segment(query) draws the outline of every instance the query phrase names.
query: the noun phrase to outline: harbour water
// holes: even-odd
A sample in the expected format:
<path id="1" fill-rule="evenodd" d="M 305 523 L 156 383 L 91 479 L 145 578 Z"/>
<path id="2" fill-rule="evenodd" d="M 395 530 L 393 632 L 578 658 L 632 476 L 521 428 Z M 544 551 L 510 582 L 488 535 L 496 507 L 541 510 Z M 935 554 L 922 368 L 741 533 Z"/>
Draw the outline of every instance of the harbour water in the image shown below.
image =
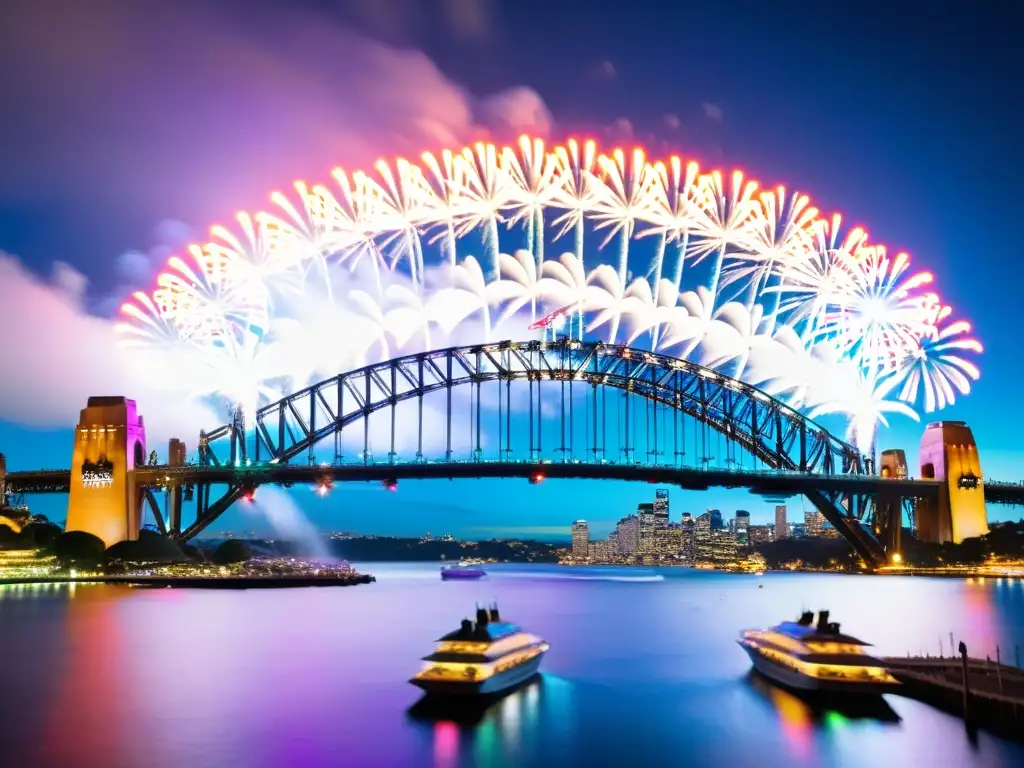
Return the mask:
<path id="1" fill-rule="evenodd" d="M 0 750 L 5 765 L 62 766 L 416 766 L 593 765 L 597 766 L 734 765 L 741 766 L 1022 765 L 1024 748 L 982 733 L 970 736 L 958 719 L 901 697 L 887 697 L 893 716 L 864 718 L 840 709 L 815 708 L 748 675 L 749 661 L 734 641 L 741 628 L 770 625 L 807 609 L 829 608 L 844 630 L 875 644 L 876 655 L 949 652 L 949 632 L 981 658 L 1000 646 L 1003 659 L 1013 661 L 1015 644 L 1024 645 L 1024 582 L 803 574 L 729 575 L 680 569 L 572 568 L 532 565 L 491 566 L 482 581 L 442 582 L 435 564 L 355 564 L 378 578 L 377 583 L 353 588 L 223 591 L 96 586 L 0 588 Z M 540 681 L 499 702 L 476 721 L 409 713 L 420 693 L 406 682 L 437 639 L 480 603 L 497 600 L 503 616 L 550 641 Z"/>

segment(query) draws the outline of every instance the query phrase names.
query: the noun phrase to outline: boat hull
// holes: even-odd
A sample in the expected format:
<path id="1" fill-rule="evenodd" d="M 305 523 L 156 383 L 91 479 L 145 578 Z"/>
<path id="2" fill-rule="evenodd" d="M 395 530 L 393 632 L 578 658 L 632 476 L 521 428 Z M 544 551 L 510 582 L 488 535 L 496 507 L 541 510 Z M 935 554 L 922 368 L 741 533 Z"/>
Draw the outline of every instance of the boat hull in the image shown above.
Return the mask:
<path id="1" fill-rule="evenodd" d="M 442 569 L 441 574 L 442 580 L 473 580 L 482 578 L 487 575 L 485 571 L 478 569 Z"/>
<path id="2" fill-rule="evenodd" d="M 536 677 L 544 654 L 540 653 L 535 657 L 506 671 L 479 681 L 436 680 L 416 678 L 411 679 L 410 683 L 422 689 L 429 695 L 437 697 L 482 698 L 502 696 L 518 688 Z"/>
<path id="3" fill-rule="evenodd" d="M 864 695 L 877 695 L 893 690 L 891 684 L 836 680 L 825 680 L 809 676 L 779 664 L 761 654 L 757 647 L 747 643 L 739 642 L 749 656 L 756 671 L 773 682 L 787 688 L 799 691 Z"/>

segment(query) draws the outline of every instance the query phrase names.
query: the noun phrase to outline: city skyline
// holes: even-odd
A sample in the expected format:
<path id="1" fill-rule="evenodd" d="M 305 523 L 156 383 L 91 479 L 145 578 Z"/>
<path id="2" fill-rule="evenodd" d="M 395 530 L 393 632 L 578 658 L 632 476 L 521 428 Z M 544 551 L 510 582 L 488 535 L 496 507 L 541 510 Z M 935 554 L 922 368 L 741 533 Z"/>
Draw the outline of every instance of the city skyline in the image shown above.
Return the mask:
<path id="1" fill-rule="evenodd" d="M 758 110 L 763 98 L 748 82 L 744 63 L 732 59 L 705 84 L 701 96 L 676 96 L 669 79 L 642 62 L 616 68 L 613 63 L 632 59 L 620 40 L 618 24 L 641 26 L 651 20 L 641 12 L 612 24 L 599 19 L 592 49 L 577 48 L 579 67 L 552 77 L 550 64 L 501 49 L 493 55 L 516 61 L 516 80 L 533 87 L 526 101 L 507 95 L 508 68 L 478 69 L 432 34 L 415 41 L 441 68 L 427 62 L 430 94 L 450 97 L 464 83 L 476 94 L 503 93 L 507 97 L 486 102 L 492 113 L 517 116 L 515 129 L 546 129 L 554 138 L 580 124 L 610 146 L 620 141 L 701 160 L 706 167 L 742 167 L 769 186 L 777 181 L 813 193 L 814 200 L 870 227 L 873 237 L 912 252 L 916 263 L 942 277 L 946 299 L 971 321 L 988 346 L 976 391 L 936 417 L 966 419 L 978 436 L 986 476 L 1018 480 L 1022 453 L 1010 423 L 996 414 L 999 388 L 1014 377 L 1017 363 L 1004 338 L 1020 264 L 985 262 L 998 252 L 999 223 L 1009 219 L 949 190 L 979 188 L 982 169 L 994 169 L 984 186 L 1003 184 L 1006 161 L 1020 146 L 993 138 L 991 123 L 978 124 L 974 115 L 982 113 L 997 124 L 1017 109 L 971 88 L 970 61 L 948 62 L 943 97 L 904 108 L 903 94 L 878 64 L 857 68 L 869 84 L 862 96 L 875 101 L 834 105 L 827 116 L 816 108 L 816 97 L 834 77 L 850 76 L 841 62 L 784 91 L 792 113 Z M 168 141 L 166 157 L 127 141 L 119 142 L 131 161 L 116 164 L 108 203 L 91 192 L 95 171 L 84 175 L 73 162 L 48 166 L 46 153 L 9 159 L 4 167 L 21 168 L 31 161 L 35 177 L 55 176 L 56 184 L 40 186 L 22 172 L 1 191 L 0 224 L 0 248 L 12 255 L 4 264 L 14 298 L 32 295 L 34 306 L 7 305 L 8 323 L 26 328 L 26 336 L 37 348 L 64 349 L 60 323 L 83 321 L 90 329 L 133 289 L 152 279 L 152 269 L 186 233 L 189 237 L 251 202 L 257 208 L 265 189 L 288 186 L 294 176 L 321 178 L 334 162 L 368 163 L 374 155 L 422 148 L 422 136 L 405 136 L 403 147 L 379 145 L 380 127 L 414 120 L 368 108 L 360 126 L 337 114 L 347 140 L 326 144 L 259 134 L 255 139 L 264 152 L 225 153 L 226 139 L 236 134 L 229 114 L 213 109 L 215 130 L 182 142 Z M 339 487 L 324 501 L 297 489 L 292 499 L 319 526 L 417 533 L 431 526 L 470 535 L 551 529 L 562 506 L 561 484 L 544 483 L 518 504 L 499 501 L 482 510 L 443 501 L 453 487 L 461 499 L 521 496 L 519 484 L 471 482 L 452 485 L 405 484 L 389 498 L 368 487 Z M 73 438 L 70 425 L 83 402 L 61 401 L 56 365 L 27 355 L 9 347 L 11 393 L 0 412 L 0 446 L 13 470 L 65 465 Z M 82 145 L 81 157 L 102 157 L 107 136 L 74 129 L 88 122 L 80 105 L 55 99 L 44 104 L 51 118 L 38 146 Z M 643 489 L 606 482 L 574 485 L 582 510 L 599 506 L 593 525 L 612 525 L 622 509 L 634 507 Z M 693 510 L 751 508 L 756 523 L 764 512 L 745 491 L 684 495 L 679 503 Z M 879 447 L 905 447 L 913 468 L 923 425 L 902 419 L 880 434 Z M 308 107 L 289 92 L 275 92 L 257 106 L 302 115 Z M 27 77 L 18 87 L 47 99 L 55 62 L 43 60 L 35 81 Z M 150 21 L 134 16 L 111 20 L 99 12 L 82 27 L 149 29 Z M 240 47 L 268 17 L 256 13 L 245 22 L 232 18 L 232 42 Z M 157 194 L 131 195 L 141 181 L 129 166 L 163 178 Z M 974 270 L 969 286 L 954 279 L 963 255 L 989 268 Z M 248 528 L 250 513 L 236 506 L 223 519 L 224 528 Z M 144 415 L 155 431 L 178 416 L 145 406 Z M 819 136 L 837 136 L 854 123 L 867 128 L 840 147 Z M 964 234 L 959 221 L 995 221 L 981 236 Z M 918 62 L 933 62 L 939 46 L 917 39 Z M 16 72 L 24 40 L 0 46 Z M 391 55 L 394 49 L 352 46 L 354 58 Z M 318 150 L 277 159 L 276 142 Z M 97 82 L 99 63 L 78 71 L 85 92 Z M 202 51 L 222 28 L 214 23 L 194 42 Z M 448 127 L 461 140 L 487 121 Z M 429 526 L 420 525 L 421 510 L 429 503 L 440 518 Z M 18 146 L 21 126 L 8 125 L 4 147 Z M 62 520 L 59 507 L 34 499 L 41 512 Z M 456 99 L 474 113 L 484 100 L 459 94 Z M 634 87 L 637 82 L 661 83 L 653 98 Z M 432 107 L 413 101 L 401 105 L 414 117 Z M 173 71 L 154 52 L 156 79 Z M 989 509 L 992 520 L 1016 516 L 1012 509 Z M 991 199 L 997 208 L 1011 198 L 996 187 Z M 896 127 L 880 117 L 894 110 L 903 117 Z M 505 25 L 523 23 L 505 9 L 499 15 Z M 144 99 L 149 97 L 126 86 L 115 93 Z M 958 163 L 948 164 L 948 146 L 959 148 Z M 238 72 L 212 69 L 233 84 Z M 950 104 L 973 104 L 975 109 L 950 112 Z M 51 227 L 54 209 L 68 226 Z M 939 166 L 947 173 L 940 183 L 931 183 Z M 57 287 L 39 283 L 53 271 Z M 180 435 L 194 452 L 195 434 Z M 156 226 L 175 216 L 186 224 Z M 123 72 L 100 72 L 119 83 Z M 203 90 L 200 101 L 222 102 Z M 178 102 L 177 114 L 197 112 Z M 622 115 L 629 116 L 632 134 L 624 130 Z M 36 46 L 56 57 L 54 47 Z M 800 36 L 801 47 L 816 44 Z"/>

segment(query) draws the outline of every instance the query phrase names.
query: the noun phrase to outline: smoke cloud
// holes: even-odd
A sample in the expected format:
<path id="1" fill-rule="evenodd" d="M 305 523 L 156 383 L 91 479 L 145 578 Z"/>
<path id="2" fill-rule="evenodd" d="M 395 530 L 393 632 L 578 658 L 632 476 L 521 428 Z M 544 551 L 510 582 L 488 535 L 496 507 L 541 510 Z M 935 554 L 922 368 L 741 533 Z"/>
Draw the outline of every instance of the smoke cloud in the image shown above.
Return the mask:
<path id="1" fill-rule="evenodd" d="M 238 210 L 264 207 L 268 191 L 287 187 L 297 176 L 325 182 L 333 165 L 366 166 L 380 155 L 417 155 L 424 150 L 484 138 L 507 140 L 522 130 L 547 135 L 553 120 L 539 95 L 525 86 L 478 99 L 445 76 L 423 52 L 389 46 L 354 33 L 328 11 L 228 3 L 216 11 L 188 3 L 55 0 L 0 9 L 0 70 L 20 73 L 0 85 L 3 102 L 25 106 L 0 126 L 0 203 L 48 207 L 63 214 L 53 226 L 73 228 L 83 221 L 105 222 L 104 231 L 125 232 L 121 245 L 107 252 L 31 253 L 31 270 L 14 256 L 0 251 L 0 354 L 6 362 L 0 420 L 42 427 L 69 427 L 90 395 L 124 394 L 139 401 L 152 444 L 173 435 L 186 438 L 223 421 L 181 387 L 155 384 L 152 367 L 143 371 L 115 341 L 113 312 L 132 289 L 148 289 L 167 254 Z M 485 3 L 453 3 L 448 10 L 464 23 L 458 34 L 476 38 L 486 33 Z M 125 251 L 133 236 L 156 244 Z"/>

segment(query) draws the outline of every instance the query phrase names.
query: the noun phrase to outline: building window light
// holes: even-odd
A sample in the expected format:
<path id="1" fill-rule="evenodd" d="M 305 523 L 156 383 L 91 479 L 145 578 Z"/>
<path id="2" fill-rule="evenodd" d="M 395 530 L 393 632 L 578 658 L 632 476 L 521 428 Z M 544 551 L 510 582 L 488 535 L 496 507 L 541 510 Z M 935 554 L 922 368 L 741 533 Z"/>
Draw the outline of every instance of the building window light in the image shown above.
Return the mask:
<path id="1" fill-rule="evenodd" d="M 978 477 L 971 473 L 963 475 L 961 475 L 958 480 L 958 487 L 962 489 L 974 489 L 978 488 L 980 480 Z"/>
<path id="2" fill-rule="evenodd" d="M 113 464 L 102 457 L 98 462 L 93 462 L 87 461 L 83 463 L 81 475 L 83 486 L 87 488 L 99 488 L 108 487 L 113 484 Z"/>

